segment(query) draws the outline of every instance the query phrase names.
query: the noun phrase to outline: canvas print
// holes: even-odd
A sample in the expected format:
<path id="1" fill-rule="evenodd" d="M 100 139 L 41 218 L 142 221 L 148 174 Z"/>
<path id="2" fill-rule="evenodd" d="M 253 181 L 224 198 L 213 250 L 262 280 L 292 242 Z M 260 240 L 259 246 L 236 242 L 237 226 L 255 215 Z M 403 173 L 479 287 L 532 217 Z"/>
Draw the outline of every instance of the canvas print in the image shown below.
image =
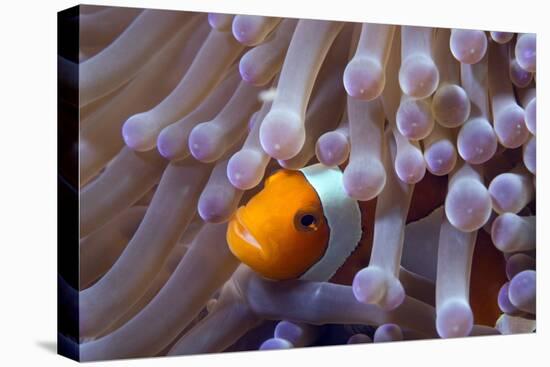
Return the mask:
<path id="1" fill-rule="evenodd" d="M 274 17 L 82 5 L 59 13 L 59 188 L 60 192 L 59 293 L 59 351 L 81 361 L 276 349 L 536 332 L 536 34 Z"/>

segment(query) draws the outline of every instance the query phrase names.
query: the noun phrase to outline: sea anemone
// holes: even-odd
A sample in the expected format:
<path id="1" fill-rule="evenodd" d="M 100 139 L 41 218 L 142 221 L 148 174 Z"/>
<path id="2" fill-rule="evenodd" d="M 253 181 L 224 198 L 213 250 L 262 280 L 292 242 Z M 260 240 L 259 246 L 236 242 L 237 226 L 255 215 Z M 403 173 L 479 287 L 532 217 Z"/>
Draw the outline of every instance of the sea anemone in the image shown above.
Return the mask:
<path id="1" fill-rule="evenodd" d="M 321 20 L 81 6 L 79 61 L 60 55 L 60 68 L 79 68 L 80 156 L 80 282 L 78 309 L 80 335 L 63 334 L 78 343 L 81 360 L 90 360 L 259 349 L 280 349 L 315 345 L 380 342 L 427 338 L 531 332 L 535 330 L 535 217 L 536 35 L 470 30 L 351 23 Z M 238 207 L 256 193 L 270 173 L 281 167 L 295 170 L 314 163 L 343 167 L 343 187 L 351 198 L 372 203 L 372 252 L 353 254 L 359 265 L 346 267 L 330 282 L 295 280 L 275 281 L 264 279 L 234 257 L 226 242 L 226 223 Z M 491 278 L 496 291 L 483 312 L 497 314 L 491 323 L 478 320 L 472 298 L 489 290 L 476 281 L 481 275 Z M 485 264 L 488 253 L 499 261 Z"/>

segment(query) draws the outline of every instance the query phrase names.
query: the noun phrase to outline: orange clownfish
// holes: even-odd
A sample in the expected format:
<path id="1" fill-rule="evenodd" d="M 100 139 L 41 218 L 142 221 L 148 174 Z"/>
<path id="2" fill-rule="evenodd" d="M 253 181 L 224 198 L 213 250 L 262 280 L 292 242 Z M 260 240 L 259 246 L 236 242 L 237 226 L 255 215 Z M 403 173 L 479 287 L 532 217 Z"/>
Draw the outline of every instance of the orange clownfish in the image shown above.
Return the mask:
<path id="1" fill-rule="evenodd" d="M 298 278 L 319 281 L 329 280 L 358 244 L 362 234 L 361 213 L 357 202 L 348 196 L 341 185 L 342 173 L 338 168 L 330 168 L 317 164 L 296 171 L 280 170 L 268 178 L 263 189 L 244 206 L 239 208 L 228 226 L 227 237 L 230 249 L 235 256 L 254 270 L 267 278 L 278 280 Z"/>
<path id="2" fill-rule="evenodd" d="M 275 280 L 302 279 L 350 284 L 354 274 L 368 264 L 372 243 L 376 200 L 358 202 L 347 195 L 342 184 L 342 173 L 339 167 L 329 168 L 318 163 L 296 171 L 281 169 L 266 179 L 262 190 L 250 199 L 246 205 L 239 208 L 229 223 L 227 231 L 227 242 L 232 253 L 242 262 L 264 277 Z M 471 302 L 476 323 L 493 326 L 500 313 L 496 299 L 500 286 L 506 281 L 504 270 L 504 258 L 492 244 L 489 237 L 480 231 L 474 255 L 471 280 Z M 443 204 L 446 193 L 446 178 L 434 176 L 427 173 L 424 179 L 415 185 L 407 222 L 419 220 Z M 487 265 L 492 264 L 489 272 Z"/>

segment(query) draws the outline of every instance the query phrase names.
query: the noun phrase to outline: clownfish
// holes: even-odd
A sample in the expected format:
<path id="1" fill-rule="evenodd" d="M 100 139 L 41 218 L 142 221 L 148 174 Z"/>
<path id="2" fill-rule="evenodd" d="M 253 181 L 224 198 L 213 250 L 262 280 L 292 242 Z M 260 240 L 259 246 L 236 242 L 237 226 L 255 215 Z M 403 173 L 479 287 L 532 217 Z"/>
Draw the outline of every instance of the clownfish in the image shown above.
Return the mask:
<path id="1" fill-rule="evenodd" d="M 317 164 L 296 171 L 281 170 L 266 179 L 264 188 L 244 206 L 239 208 L 228 226 L 227 239 L 231 250 L 236 257 L 266 278 L 281 280 L 297 278 L 320 281 L 328 280 L 344 262 L 358 244 L 362 234 L 360 209 L 358 203 L 346 194 L 341 184 L 342 172 L 337 168 L 330 168 Z"/>
<path id="2" fill-rule="evenodd" d="M 376 199 L 361 203 L 348 196 L 342 185 L 342 172 L 339 167 L 327 167 L 318 163 L 295 171 L 280 169 L 264 181 L 264 187 L 243 206 L 239 207 L 229 222 L 226 237 L 231 252 L 241 261 L 263 277 L 274 280 L 302 279 L 316 281 L 329 281 L 350 285 L 355 273 L 368 265 L 372 245 Z M 501 285 L 506 282 L 504 257 L 492 244 L 489 236 L 483 235 L 480 229 L 475 249 L 471 278 L 471 304 L 476 323 L 493 326 L 502 312 L 498 309 L 497 296 Z M 421 219 L 443 204 L 447 186 L 446 177 L 437 177 L 427 173 L 424 179 L 416 184 L 408 214 L 407 223 Z M 493 264 L 489 270 L 486 264 Z"/>

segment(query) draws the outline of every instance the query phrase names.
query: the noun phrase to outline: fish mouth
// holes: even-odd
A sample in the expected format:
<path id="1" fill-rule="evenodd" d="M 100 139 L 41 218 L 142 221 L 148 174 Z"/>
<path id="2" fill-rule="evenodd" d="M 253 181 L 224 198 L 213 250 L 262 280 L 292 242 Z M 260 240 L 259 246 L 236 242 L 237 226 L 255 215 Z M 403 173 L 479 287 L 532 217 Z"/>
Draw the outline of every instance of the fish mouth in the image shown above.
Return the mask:
<path id="1" fill-rule="evenodd" d="M 240 207 L 230 221 L 228 226 L 227 235 L 227 242 L 232 253 L 244 263 L 249 264 L 250 262 L 250 258 L 259 255 L 262 259 L 266 258 L 265 250 L 260 243 L 247 227 L 242 218 L 244 207 Z"/>

